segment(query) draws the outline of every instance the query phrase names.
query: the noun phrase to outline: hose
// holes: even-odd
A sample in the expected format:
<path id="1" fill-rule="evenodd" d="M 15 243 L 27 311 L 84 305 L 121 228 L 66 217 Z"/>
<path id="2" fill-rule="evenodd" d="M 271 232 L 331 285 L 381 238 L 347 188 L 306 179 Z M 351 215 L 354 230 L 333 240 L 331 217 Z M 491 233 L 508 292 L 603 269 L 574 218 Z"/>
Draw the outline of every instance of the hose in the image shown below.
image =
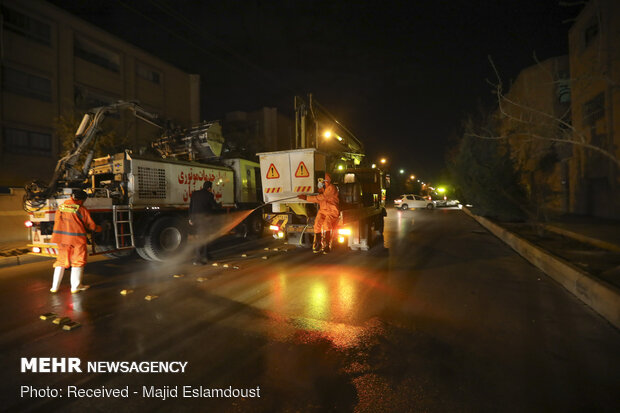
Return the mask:
<path id="1" fill-rule="evenodd" d="M 293 197 L 289 197 L 276 200 L 267 202 L 253 209 L 252 212 L 253 212 L 270 204 L 276 202 L 278 202 L 286 200 L 296 199 L 299 197 L 295 196 Z M 305 231 L 309 225 L 309 223 L 307 223 L 301 233 L 299 241 L 299 245 L 301 245 Z"/>
<path id="2" fill-rule="evenodd" d="M 296 196 L 291 197 L 283 198 L 271 201 L 265 203 L 260 205 L 252 210 L 252 212 L 256 210 L 260 209 L 266 206 L 275 202 L 278 202 L 288 200 L 295 199 L 299 198 Z"/>

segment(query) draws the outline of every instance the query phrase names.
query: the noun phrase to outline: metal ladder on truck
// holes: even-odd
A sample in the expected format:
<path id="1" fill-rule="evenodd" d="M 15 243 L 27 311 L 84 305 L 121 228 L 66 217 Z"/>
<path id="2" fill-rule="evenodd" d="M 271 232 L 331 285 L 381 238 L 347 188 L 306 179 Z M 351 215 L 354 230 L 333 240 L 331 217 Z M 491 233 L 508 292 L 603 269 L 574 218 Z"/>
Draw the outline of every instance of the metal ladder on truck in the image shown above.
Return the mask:
<path id="1" fill-rule="evenodd" d="M 116 247 L 118 249 L 129 249 L 134 247 L 133 213 L 129 206 L 119 205 L 113 205 L 113 223 Z"/>

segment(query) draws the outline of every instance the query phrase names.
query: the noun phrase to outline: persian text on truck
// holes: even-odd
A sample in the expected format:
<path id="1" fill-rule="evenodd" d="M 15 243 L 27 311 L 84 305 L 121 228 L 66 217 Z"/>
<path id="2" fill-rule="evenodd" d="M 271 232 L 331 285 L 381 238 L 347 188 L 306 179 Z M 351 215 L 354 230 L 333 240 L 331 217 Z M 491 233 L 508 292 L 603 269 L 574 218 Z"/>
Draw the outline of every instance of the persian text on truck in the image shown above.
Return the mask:
<path id="1" fill-rule="evenodd" d="M 212 181 L 216 199 L 226 209 L 252 209 L 259 204 L 260 180 L 256 176 L 259 164 L 243 159 L 219 159 L 223 142 L 219 123 L 205 123 L 188 130 L 166 133 L 152 145 L 162 157 L 133 156 L 129 151 L 94 159 L 91 148 L 80 171 L 73 167 L 96 139 L 98 128 L 106 115 L 124 109 L 130 109 L 136 117 L 158 126 L 157 116 L 147 112 L 134 102 L 121 102 L 112 105 L 94 109 L 85 115 L 75 137 L 73 149 L 59 161 L 50 184 L 33 183 L 27 186 L 24 207 L 30 213 L 32 250 L 35 255 L 56 256 L 56 245 L 50 242 L 56 209 L 77 188 L 86 190 L 89 196 L 84 205 L 90 210 L 94 220 L 105 229 L 95 239 L 91 254 L 121 255 L 135 249 L 143 259 L 162 261 L 180 252 L 186 244 L 189 231 L 187 213 L 190 197 L 193 191 L 200 189 L 205 181 Z M 260 235 L 263 230 L 262 214 L 258 211 L 249 216 L 236 230 L 243 235 Z M 218 159 L 209 163 L 197 162 L 205 159 Z"/>

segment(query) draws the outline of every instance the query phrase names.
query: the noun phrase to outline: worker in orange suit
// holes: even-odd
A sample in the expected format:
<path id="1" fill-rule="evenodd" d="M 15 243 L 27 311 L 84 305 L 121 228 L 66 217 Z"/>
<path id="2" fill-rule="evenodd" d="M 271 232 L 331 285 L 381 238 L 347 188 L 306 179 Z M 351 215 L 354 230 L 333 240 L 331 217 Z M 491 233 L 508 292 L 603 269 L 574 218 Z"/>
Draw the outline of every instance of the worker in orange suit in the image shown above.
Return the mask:
<path id="1" fill-rule="evenodd" d="M 332 184 L 331 176 L 326 172 L 324 180 L 319 180 L 318 185 L 319 195 L 298 195 L 298 198 L 319 204 L 319 210 L 315 219 L 314 228 L 314 232 L 313 253 L 323 252 L 325 254 L 331 251 L 332 232 L 335 228 L 338 222 L 340 212 L 338 190 L 336 186 Z"/>
<path id="2" fill-rule="evenodd" d="M 87 231 L 96 232 L 101 231 L 101 227 L 94 222 L 89 212 L 83 205 L 88 196 L 83 190 L 75 190 L 70 198 L 61 205 L 56 212 L 51 242 L 58 244 L 58 254 L 57 259 L 53 265 L 54 269 L 53 283 L 50 292 L 56 293 L 59 288 L 66 268 L 71 267 L 71 293 L 77 293 L 90 287 L 82 284 L 83 271 L 87 260 Z"/>

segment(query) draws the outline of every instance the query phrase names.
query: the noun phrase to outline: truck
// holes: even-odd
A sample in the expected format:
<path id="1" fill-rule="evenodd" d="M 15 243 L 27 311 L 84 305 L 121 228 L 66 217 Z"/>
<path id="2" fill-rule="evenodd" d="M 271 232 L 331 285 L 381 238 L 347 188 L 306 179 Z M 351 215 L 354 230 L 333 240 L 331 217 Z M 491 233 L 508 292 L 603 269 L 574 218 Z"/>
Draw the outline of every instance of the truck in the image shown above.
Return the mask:
<path id="1" fill-rule="evenodd" d="M 53 230 L 55 212 L 75 189 L 83 189 L 89 194 L 84 206 L 89 209 L 94 221 L 104 229 L 92 238 L 89 254 L 125 255 L 135 250 L 141 258 L 152 261 L 164 261 L 180 253 L 186 246 L 190 229 L 188 222 L 188 208 L 192 192 L 202 188 L 204 181 L 211 181 L 216 200 L 221 203 L 224 211 L 251 210 L 260 204 L 261 182 L 257 175 L 260 164 L 244 159 L 220 159 L 223 140 L 218 122 L 207 122 L 188 129 L 165 129 L 157 116 L 142 109 L 137 102 L 119 102 L 112 105 L 96 108 L 85 114 L 76 134 L 72 149 L 59 160 L 52 178 L 47 186 L 37 181 L 27 185 L 24 206 L 30 219 L 26 224 L 29 228 L 31 254 L 53 257 L 57 255 L 56 245 L 50 242 Z M 92 147 L 101 123 L 107 115 L 116 113 L 124 109 L 130 109 L 136 117 L 164 129 L 163 135 L 151 144 L 158 156 L 134 155 L 130 150 L 94 159 Z M 260 236 L 263 231 L 263 219 L 259 210 L 249 215 L 234 231 L 243 236 Z M 74 166 L 85 157 L 80 170 Z"/>
<path id="2" fill-rule="evenodd" d="M 314 234 L 314 220 L 318 211 L 316 205 L 296 197 L 316 193 L 318 179 L 324 177 L 326 172 L 330 173 L 339 190 L 340 216 L 333 240 L 351 250 L 369 250 L 376 238 L 383 233 L 386 195 L 386 182 L 384 172 L 374 167 L 362 167 L 363 145 L 351 132 L 342 125 L 310 95 L 308 100 L 296 97 L 296 149 L 259 153 L 259 158 L 263 200 L 271 205 L 271 211 L 265 213 L 264 218 L 275 238 L 283 239 L 286 243 L 310 248 Z M 321 129 L 326 129 L 326 139 L 331 139 L 329 144 L 320 144 Z"/>

